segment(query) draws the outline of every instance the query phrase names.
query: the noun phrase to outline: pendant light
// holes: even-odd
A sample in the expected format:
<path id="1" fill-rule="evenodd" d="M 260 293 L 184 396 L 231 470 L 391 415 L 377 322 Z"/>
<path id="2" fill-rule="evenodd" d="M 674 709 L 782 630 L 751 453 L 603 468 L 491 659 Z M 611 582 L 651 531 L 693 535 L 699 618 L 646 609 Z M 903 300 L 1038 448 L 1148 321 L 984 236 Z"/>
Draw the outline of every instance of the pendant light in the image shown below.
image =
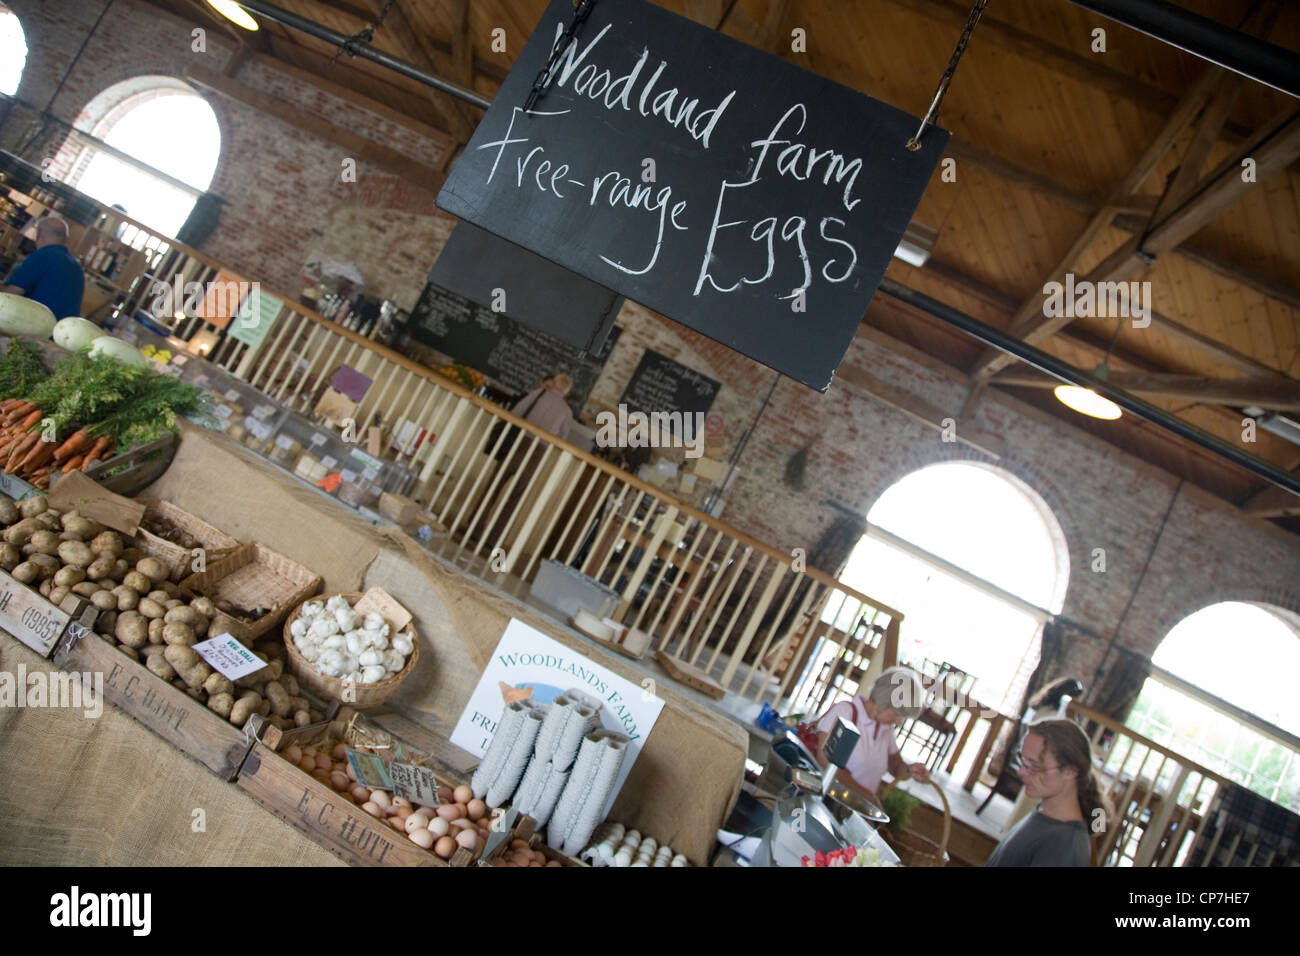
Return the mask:
<path id="1" fill-rule="evenodd" d="M 1103 420 L 1118 420 L 1122 415 L 1122 410 L 1117 404 L 1090 389 L 1074 385 L 1063 385 L 1054 388 L 1054 394 L 1058 401 L 1080 414 Z M 1108 361 L 1122 326 L 1121 318 L 1103 359 L 1093 371 L 1093 376 L 1102 381 L 1108 381 L 1110 371 Z"/>
<path id="2" fill-rule="evenodd" d="M 207 4 L 223 16 L 240 27 L 250 31 L 257 31 L 259 27 L 256 20 L 234 0 L 207 0 Z"/>

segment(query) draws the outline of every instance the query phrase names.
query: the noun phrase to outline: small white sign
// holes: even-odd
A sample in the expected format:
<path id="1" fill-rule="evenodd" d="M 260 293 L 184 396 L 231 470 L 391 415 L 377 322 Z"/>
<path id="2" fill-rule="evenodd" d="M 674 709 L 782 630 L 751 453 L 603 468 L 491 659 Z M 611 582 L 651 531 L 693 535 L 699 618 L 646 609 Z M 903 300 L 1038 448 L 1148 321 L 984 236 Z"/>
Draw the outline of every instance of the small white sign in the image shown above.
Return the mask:
<path id="1" fill-rule="evenodd" d="M 192 647 L 206 662 L 224 676 L 233 681 L 255 672 L 268 665 L 227 632 L 216 637 L 196 644 Z"/>
<path id="2" fill-rule="evenodd" d="M 238 401 L 240 394 L 238 390 L 231 388 L 224 393 L 224 397 L 229 401 Z"/>
<path id="3" fill-rule="evenodd" d="M 325 436 L 315 432 L 310 439 L 310 444 L 313 446 L 317 446 L 324 445 L 327 440 Z"/>
<path id="4" fill-rule="evenodd" d="M 330 456 L 324 456 L 321 460 L 320 464 L 328 470 L 334 468 L 337 463 L 336 459 Z"/>
<path id="5" fill-rule="evenodd" d="M 355 483 L 357 476 L 356 472 L 349 469 L 341 469 L 340 474 L 344 481 L 348 483 Z"/>
<path id="6" fill-rule="evenodd" d="M 293 444 L 293 440 L 291 436 L 282 434 L 275 439 L 276 446 L 286 451 L 291 449 Z"/>
<path id="7" fill-rule="evenodd" d="M 432 771 L 427 768 L 395 762 L 387 768 L 393 784 L 393 793 L 395 797 L 403 797 L 417 806 L 438 806 L 437 781 Z"/>
<path id="8" fill-rule="evenodd" d="M 264 404 L 255 408 L 253 412 L 254 417 L 264 420 L 272 415 L 275 410 L 274 406 Z"/>
<path id="9" fill-rule="evenodd" d="M 217 417 L 223 419 L 229 419 L 233 413 L 233 409 L 229 406 L 222 404 L 215 407 L 214 413 Z"/>

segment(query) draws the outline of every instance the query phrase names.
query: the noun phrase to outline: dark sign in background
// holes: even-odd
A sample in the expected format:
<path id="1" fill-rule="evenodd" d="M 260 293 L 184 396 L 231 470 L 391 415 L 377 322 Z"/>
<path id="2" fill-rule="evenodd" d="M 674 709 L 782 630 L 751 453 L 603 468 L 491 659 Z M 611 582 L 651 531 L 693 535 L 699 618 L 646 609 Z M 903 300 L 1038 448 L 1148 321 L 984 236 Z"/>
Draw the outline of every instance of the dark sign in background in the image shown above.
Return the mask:
<path id="1" fill-rule="evenodd" d="M 904 147 L 920 122 L 906 113 L 640 0 L 600 0 L 557 68 L 547 92 L 527 114 L 523 102 L 574 10 L 571 0 L 553 0 L 437 198 L 442 208 L 558 263 L 819 390 L 827 388 L 946 145 L 948 133 L 931 126 L 914 153 Z"/>
<path id="2" fill-rule="evenodd" d="M 708 412 L 720 388 L 720 383 L 647 348 L 620 399 L 632 411 L 648 413 L 678 411 L 688 414 Z"/>

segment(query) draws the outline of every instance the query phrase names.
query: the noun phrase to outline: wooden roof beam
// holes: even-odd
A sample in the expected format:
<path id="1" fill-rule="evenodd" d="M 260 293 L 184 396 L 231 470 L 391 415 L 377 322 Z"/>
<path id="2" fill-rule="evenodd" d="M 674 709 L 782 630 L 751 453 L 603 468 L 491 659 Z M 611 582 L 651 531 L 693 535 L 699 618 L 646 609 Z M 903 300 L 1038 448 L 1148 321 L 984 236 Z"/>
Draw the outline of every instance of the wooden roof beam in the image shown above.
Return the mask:
<path id="1" fill-rule="evenodd" d="M 1254 405 L 1269 409 L 1284 411 L 1300 410 L 1300 383 L 1279 383 L 1273 378 L 1224 379 L 1164 373 L 1115 371 L 1109 374 L 1107 381 L 1113 386 L 1135 394 L 1240 407 Z M 1004 371 L 989 381 L 992 385 L 1046 388 L 1053 388 L 1062 383 L 1053 377 L 1030 369 L 1018 368 Z"/>

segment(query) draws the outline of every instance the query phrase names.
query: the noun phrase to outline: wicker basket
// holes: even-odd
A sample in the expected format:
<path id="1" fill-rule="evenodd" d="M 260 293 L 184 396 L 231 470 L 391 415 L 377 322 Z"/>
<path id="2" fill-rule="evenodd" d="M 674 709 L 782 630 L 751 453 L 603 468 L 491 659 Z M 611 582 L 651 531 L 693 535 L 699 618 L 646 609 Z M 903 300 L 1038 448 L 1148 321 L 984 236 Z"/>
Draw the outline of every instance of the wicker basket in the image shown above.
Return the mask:
<path id="1" fill-rule="evenodd" d="M 413 650 L 402 670 L 382 681 L 370 684 L 348 684 L 344 680 L 323 674 L 304 658 L 297 648 L 290 632 L 290 626 L 299 615 L 303 602 L 293 608 L 293 612 L 284 620 L 283 635 L 289 670 L 298 680 L 300 685 L 327 699 L 337 699 L 358 710 L 375 707 L 384 703 L 395 694 L 401 684 L 413 671 L 419 656 L 420 641 L 412 625 L 408 624 L 400 633 L 408 633 L 412 640 Z M 343 592 L 339 594 L 354 606 L 364 596 L 362 592 Z M 350 689 L 353 700 L 343 700 L 344 689 Z M 326 595 L 315 599 L 325 601 L 336 595 Z"/>
<path id="2" fill-rule="evenodd" d="M 271 607 L 272 611 L 253 623 L 219 611 L 210 624 L 209 633 L 215 636 L 226 632 L 246 645 L 279 625 L 291 610 L 315 594 L 323 579 L 304 566 L 256 542 L 239 546 L 224 557 L 208 563 L 206 570 L 189 576 L 179 583 L 182 588 L 194 594 L 203 594 L 215 601 L 224 599 L 244 608 Z"/>
<path id="3" fill-rule="evenodd" d="M 880 834 L 895 852 L 905 867 L 942 867 L 948 864 L 947 850 L 951 832 L 951 811 L 945 794 L 938 784 L 931 780 L 927 781 L 938 793 L 944 813 L 944 822 L 940 844 L 935 844 L 932 840 L 908 828 L 897 835 L 886 828 L 881 829 Z M 887 794 L 899 781 L 893 780 L 881 790 L 879 795 L 882 802 Z"/>
<path id="4" fill-rule="evenodd" d="M 142 498 L 137 500 L 146 505 L 145 518 L 158 518 L 192 536 L 206 553 L 206 560 L 215 560 L 226 556 L 240 546 L 237 540 L 175 505 L 160 499 Z M 141 526 L 133 542 L 143 555 L 157 558 L 171 569 L 171 581 L 178 582 L 190 572 L 193 551 L 146 530 Z"/>

